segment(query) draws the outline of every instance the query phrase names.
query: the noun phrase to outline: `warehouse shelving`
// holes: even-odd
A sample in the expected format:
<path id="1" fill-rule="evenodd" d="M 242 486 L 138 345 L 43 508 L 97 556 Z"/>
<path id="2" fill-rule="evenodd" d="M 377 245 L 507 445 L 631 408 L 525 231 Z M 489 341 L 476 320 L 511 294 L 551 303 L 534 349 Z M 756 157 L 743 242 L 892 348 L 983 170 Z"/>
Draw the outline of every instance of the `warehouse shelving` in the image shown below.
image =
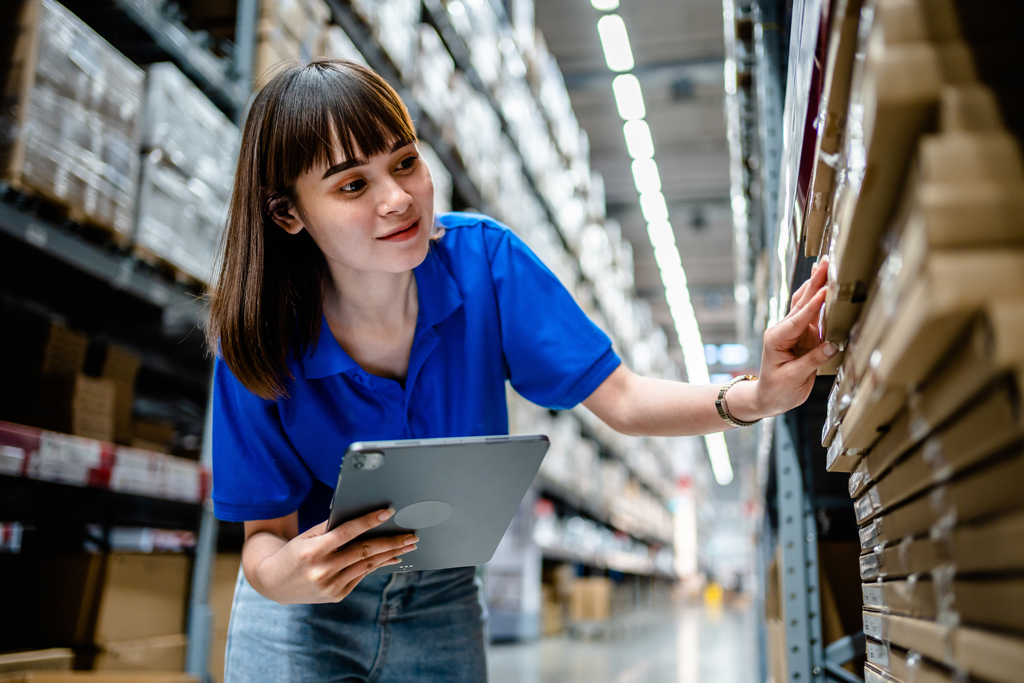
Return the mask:
<path id="1" fill-rule="evenodd" d="M 143 265 L 138 259 L 89 242 L 65 227 L 9 203 L 0 203 L 0 231 L 108 284 L 111 288 L 123 291 L 143 301 L 163 309 L 181 325 L 198 325 L 203 321 L 204 311 L 202 303 L 195 294 L 156 275 L 146 272 Z"/>
<path id="2" fill-rule="evenodd" d="M 727 106 L 732 170 L 732 189 L 737 239 L 752 249 L 748 264 L 761 260 L 767 268 L 762 282 L 751 282 L 750 328 L 758 331 L 786 316 L 790 294 L 809 276 L 812 260 L 804 256 L 799 231 L 795 227 L 796 176 L 808 107 L 819 103 L 809 101 L 822 5 L 821 0 L 797 1 L 788 16 L 781 2 L 723 0 L 728 67 Z M 790 681 L 860 680 L 841 665 L 863 654 L 863 633 L 851 634 L 830 644 L 822 641 L 823 610 L 818 549 L 821 540 L 849 540 L 855 533 L 852 504 L 843 491 L 841 478 L 824 472 L 824 451 L 819 442 L 832 377 L 819 377 L 808 401 L 798 409 L 767 422 L 761 435 L 759 462 L 763 506 L 757 556 L 760 589 L 757 596 L 758 611 L 764 616 L 769 586 L 768 570 L 779 550 L 780 612 L 783 616 L 786 672 Z M 762 681 L 769 679 L 768 651 L 777 636 L 767 633 L 763 622 L 759 630 Z"/>

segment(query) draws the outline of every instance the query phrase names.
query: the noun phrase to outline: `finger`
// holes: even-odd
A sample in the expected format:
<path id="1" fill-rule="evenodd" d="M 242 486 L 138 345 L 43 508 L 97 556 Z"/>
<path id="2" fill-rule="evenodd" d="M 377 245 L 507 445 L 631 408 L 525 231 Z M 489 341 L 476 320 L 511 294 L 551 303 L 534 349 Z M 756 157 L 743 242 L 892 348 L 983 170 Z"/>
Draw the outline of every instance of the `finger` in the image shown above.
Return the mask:
<path id="1" fill-rule="evenodd" d="M 826 363 L 838 353 L 838 348 L 833 342 L 824 342 L 794 361 L 796 365 L 795 369 L 801 372 L 798 374 L 814 374 L 820 366 Z"/>
<path id="2" fill-rule="evenodd" d="M 810 285 L 810 280 L 807 280 L 794 292 L 791 298 L 790 310 L 787 317 L 791 315 L 800 308 L 805 293 Z"/>
<path id="3" fill-rule="evenodd" d="M 334 578 L 328 586 L 328 591 L 331 595 L 335 595 L 347 586 L 353 582 L 357 582 L 373 571 L 381 567 L 398 563 L 398 557 L 414 550 L 419 546 L 411 545 L 386 551 L 368 558 L 360 560 L 355 563 L 351 564 L 335 574 Z"/>
<path id="4" fill-rule="evenodd" d="M 790 314 L 794 313 L 805 305 L 808 299 L 812 297 L 825 282 L 827 278 L 827 259 L 814 266 L 810 276 L 798 289 L 793 296 Z"/>
<path id="5" fill-rule="evenodd" d="M 787 348 L 802 336 L 807 329 L 816 319 L 825 300 L 826 288 L 820 288 L 807 302 L 806 304 L 791 316 L 778 323 L 775 342 L 783 348 Z"/>
<path id="6" fill-rule="evenodd" d="M 404 549 L 417 543 L 420 539 L 415 535 L 399 536 L 366 540 L 362 542 L 350 543 L 343 551 L 339 552 L 334 563 L 340 572 L 344 566 L 352 565 L 387 552 Z"/>
<path id="7" fill-rule="evenodd" d="M 341 524 L 336 528 L 323 536 L 325 543 L 330 545 L 332 551 L 348 543 L 355 538 L 381 525 L 393 516 L 396 511 L 392 508 L 385 510 L 379 510 Z"/>

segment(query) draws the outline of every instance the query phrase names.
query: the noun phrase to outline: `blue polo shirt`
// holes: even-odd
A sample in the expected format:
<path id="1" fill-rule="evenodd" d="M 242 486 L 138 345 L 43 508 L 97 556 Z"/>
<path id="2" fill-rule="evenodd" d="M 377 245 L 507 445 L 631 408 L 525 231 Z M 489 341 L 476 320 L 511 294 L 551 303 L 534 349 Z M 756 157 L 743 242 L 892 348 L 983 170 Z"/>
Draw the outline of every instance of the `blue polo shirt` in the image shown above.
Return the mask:
<path id="1" fill-rule="evenodd" d="M 301 531 L 325 520 L 344 451 L 354 441 L 508 434 L 505 381 L 526 398 L 546 408 L 569 409 L 585 399 L 621 364 L 608 337 L 585 315 L 559 281 L 511 230 L 487 216 L 451 212 L 438 218 L 447 231 L 414 271 L 418 291 L 419 311 L 405 385 L 365 372 L 338 344 L 324 319 L 318 344 L 288 362 L 295 379 L 288 381 L 288 397 L 271 402 L 248 392 L 219 357 L 216 362 L 213 401 L 213 497 L 216 516 L 227 522 L 279 518 L 298 510 Z"/>

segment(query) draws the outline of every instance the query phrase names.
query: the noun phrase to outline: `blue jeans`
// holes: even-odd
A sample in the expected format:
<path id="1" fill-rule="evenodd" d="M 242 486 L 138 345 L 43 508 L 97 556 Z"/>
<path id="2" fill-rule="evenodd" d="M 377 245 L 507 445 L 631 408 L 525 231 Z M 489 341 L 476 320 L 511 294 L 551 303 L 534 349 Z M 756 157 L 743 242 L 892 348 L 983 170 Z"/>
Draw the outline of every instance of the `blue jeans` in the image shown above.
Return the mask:
<path id="1" fill-rule="evenodd" d="M 340 603 L 309 605 L 280 605 L 256 593 L 240 570 L 234 597 L 225 656 L 225 683 L 414 683 L 479 683 L 487 680 L 484 633 L 485 614 L 473 568 L 453 569 L 368 576 Z"/>

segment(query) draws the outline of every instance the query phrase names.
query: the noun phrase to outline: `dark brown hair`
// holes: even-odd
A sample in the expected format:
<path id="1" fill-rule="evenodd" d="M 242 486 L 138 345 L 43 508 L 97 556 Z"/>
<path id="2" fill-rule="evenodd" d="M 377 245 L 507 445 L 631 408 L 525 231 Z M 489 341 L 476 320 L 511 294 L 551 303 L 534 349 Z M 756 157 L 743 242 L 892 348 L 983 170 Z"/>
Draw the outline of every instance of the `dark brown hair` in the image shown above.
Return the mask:
<path id="1" fill-rule="evenodd" d="M 287 396 L 286 382 L 293 377 L 287 366 L 289 354 L 300 354 L 318 341 L 321 324 L 323 288 L 329 274 L 324 256 L 305 229 L 292 236 L 273 222 L 272 214 L 299 209 L 294 187 L 298 177 L 315 166 L 336 164 L 335 145 L 340 146 L 346 158 L 369 157 L 390 152 L 396 142 L 414 143 L 417 138 L 409 113 L 395 90 L 372 70 L 344 60 L 319 59 L 306 64 L 285 66 L 259 87 L 245 122 L 222 251 L 222 265 L 213 293 L 206 339 L 243 385 L 253 393 L 269 400 Z"/>

